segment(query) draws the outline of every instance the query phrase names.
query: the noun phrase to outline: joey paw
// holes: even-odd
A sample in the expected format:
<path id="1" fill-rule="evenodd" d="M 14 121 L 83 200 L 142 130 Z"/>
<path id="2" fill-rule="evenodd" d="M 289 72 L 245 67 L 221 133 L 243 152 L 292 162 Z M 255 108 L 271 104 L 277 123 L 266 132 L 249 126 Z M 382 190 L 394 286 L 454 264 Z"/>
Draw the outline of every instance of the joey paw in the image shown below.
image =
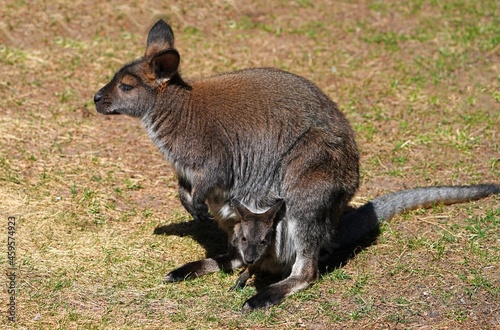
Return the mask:
<path id="1" fill-rule="evenodd" d="M 249 279 L 249 273 L 247 269 L 246 271 L 241 274 L 234 285 L 228 290 L 231 291 L 235 291 L 244 288 L 248 279 Z"/>
<path id="2" fill-rule="evenodd" d="M 243 289 L 245 287 L 245 283 L 242 283 L 238 281 L 227 291 L 235 291 Z"/>

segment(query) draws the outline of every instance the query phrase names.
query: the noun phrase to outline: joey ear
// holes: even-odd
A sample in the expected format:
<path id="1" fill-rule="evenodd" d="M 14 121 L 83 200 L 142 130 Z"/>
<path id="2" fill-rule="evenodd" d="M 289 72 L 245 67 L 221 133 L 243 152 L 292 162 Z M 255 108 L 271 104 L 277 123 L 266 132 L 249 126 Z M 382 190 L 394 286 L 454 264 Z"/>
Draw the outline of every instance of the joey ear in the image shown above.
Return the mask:
<path id="1" fill-rule="evenodd" d="M 232 199 L 231 202 L 231 203 L 234 207 L 238 215 L 243 219 L 249 212 L 249 211 L 241 202 L 236 199 Z"/>
<path id="2" fill-rule="evenodd" d="M 274 220 L 279 212 L 285 207 L 285 204 L 283 199 L 278 199 L 271 207 L 269 210 L 264 213 L 267 219 L 274 221 Z"/>
<path id="3" fill-rule="evenodd" d="M 156 54 L 150 61 L 150 66 L 151 70 L 154 74 L 157 80 L 169 79 L 177 72 L 180 60 L 180 56 L 175 49 L 169 49 Z"/>
<path id="4" fill-rule="evenodd" d="M 170 49 L 174 47 L 174 35 L 172 30 L 169 25 L 162 20 L 159 20 L 151 29 L 148 35 L 145 55 L 148 57 L 158 53 L 165 50 Z"/>

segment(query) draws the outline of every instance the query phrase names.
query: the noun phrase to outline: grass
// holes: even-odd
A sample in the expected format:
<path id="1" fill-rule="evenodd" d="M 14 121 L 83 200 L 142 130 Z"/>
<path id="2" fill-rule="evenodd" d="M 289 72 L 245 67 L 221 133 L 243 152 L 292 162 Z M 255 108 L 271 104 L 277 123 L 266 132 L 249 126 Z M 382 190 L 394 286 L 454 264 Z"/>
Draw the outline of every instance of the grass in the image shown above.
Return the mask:
<path id="1" fill-rule="evenodd" d="M 147 31 L 158 17 L 165 18 L 174 28 L 184 76 L 201 76 L 253 66 L 276 66 L 310 78 L 338 103 L 355 128 L 362 161 L 362 186 L 353 202 L 357 205 L 382 193 L 419 185 L 500 182 L 499 154 L 500 100 L 498 57 L 500 28 L 497 1 L 462 0 L 458 1 L 256 1 L 247 5 L 217 0 L 209 4 L 199 0 L 130 3 L 58 0 L 49 4 L 9 1 L 2 5 L 0 28 L 0 212 L 2 219 L 17 216 L 17 323 L 7 323 L 9 328 L 49 329 L 268 328 L 471 328 L 492 329 L 499 326 L 500 209 L 498 196 L 472 203 L 408 212 L 385 225 L 375 244 L 359 252 L 342 267 L 328 270 L 317 283 L 268 310 L 241 315 L 241 304 L 257 291 L 258 279 L 240 291 L 228 292 L 239 274 L 215 274 L 184 283 L 163 284 L 163 275 L 181 264 L 224 250 L 224 236 L 194 225 L 178 201 L 175 176 L 137 121 L 127 117 L 106 117 L 96 114 L 91 97 L 121 65 L 143 54 Z M 0 244 L 7 247 L 7 229 L 5 225 Z M 169 234 L 154 234 L 157 228 L 170 228 Z M 0 264 L 6 269 L 6 253 L 0 253 Z M 0 310 L 6 319 L 6 303 Z"/>

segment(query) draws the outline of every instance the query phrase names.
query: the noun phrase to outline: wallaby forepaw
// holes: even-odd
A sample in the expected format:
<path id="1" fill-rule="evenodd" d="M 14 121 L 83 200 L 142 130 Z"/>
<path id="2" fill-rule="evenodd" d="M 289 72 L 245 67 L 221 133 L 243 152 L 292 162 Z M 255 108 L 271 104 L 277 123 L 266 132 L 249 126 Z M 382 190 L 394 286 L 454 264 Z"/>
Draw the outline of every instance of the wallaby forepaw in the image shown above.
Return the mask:
<path id="1" fill-rule="evenodd" d="M 236 291 L 242 289 L 242 287 L 236 283 L 236 284 L 230 287 L 228 291 L 230 292 L 232 291 Z"/>
<path id="2" fill-rule="evenodd" d="M 200 222 L 205 222 L 212 221 L 215 219 L 208 213 L 198 213 L 200 214 L 193 215 L 194 220 Z"/>
<path id="3" fill-rule="evenodd" d="M 235 284 L 235 285 L 230 288 L 229 291 L 233 291 L 238 290 L 244 288 L 250 276 L 249 273 L 248 269 L 247 269 L 240 275 Z"/>

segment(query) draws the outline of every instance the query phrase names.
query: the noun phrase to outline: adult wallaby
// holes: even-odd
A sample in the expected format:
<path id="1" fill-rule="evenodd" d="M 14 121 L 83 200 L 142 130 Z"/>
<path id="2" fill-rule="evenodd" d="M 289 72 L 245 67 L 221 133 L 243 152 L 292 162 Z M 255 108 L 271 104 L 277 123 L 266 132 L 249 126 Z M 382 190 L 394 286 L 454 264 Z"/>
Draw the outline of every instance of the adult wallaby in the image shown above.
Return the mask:
<path id="1" fill-rule="evenodd" d="M 125 114 L 140 117 L 151 138 L 173 165 L 178 175 L 181 203 L 194 218 L 201 220 L 210 218 L 207 203 L 215 217 L 223 220 L 231 217 L 233 212 L 229 205 L 232 198 L 244 200 L 250 196 L 256 200 L 270 194 L 282 197 L 287 205 L 286 219 L 282 220 L 287 246 L 280 258 L 286 268 L 292 268 L 288 278 L 265 289 L 249 300 L 252 307 L 262 307 L 275 304 L 287 295 L 304 288 L 317 277 L 317 258 L 321 246 L 332 241 L 337 224 L 346 206 L 358 187 L 358 154 L 353 132 L 347 120 L 334 103 L 311 82 L 293 74 L 274 69 L 250 69 L 187 82 L 182 79 L 178 70 L 180 57 L 174 46 L 173 31 L 164 21 L 158 21 L 149 32 L 145 55 L 121 68 L 109 83 L 94 95 L 97 111 L 103 114 Z M 221 226 L 231 233 L 231 226 Z"/>
<path id="2" fill-rule="evenodd" d="M 247 206 L 249 200 L 260 201 L 270 196 L 278 196 L 286 202 L 285 216 L 278 222 L 275 243 L 277 254 L 274 259 L 283 273 L 290 274 L 287 278 L 263 289 L 245 303 L 245 310 L 276 304 L 286 296 L 307 287 L 318 276 L 318 259 L 320 248 L 331 245 L 337 235 L 337 229 L 347 204 L 354 194 L 359 184 L 358 153 L 351 127 L 336 105 L 310 81 L 291 73 L 269 68 L 249 69 L 191 81 L 184 81 L 179 74 L 180 55 L 174 47 L 173 31 L 165 22 L 160 20 L 153 26 L 148 35 L 145 55 L 121 68 L 109 83 L 95 94 L 94 101 L 98 112 L 104 114 L 125 114 L 141 118 L 152 140 L 174 167 L 178 176 L 180 199 L 187 211 L 197 220 L 211 219 L 209 210 L 229 236 L 233 236 L 235 212 L 230 199 L 242 200 Z M 212 259 L 211 268 L 233 269 L 243 262 L 226 259 Z M 181 280 L 189 276 L 182 267 L 166 276 L 169 281 Z M 365 226 L 363 220 L 357 220 L 356 225 Z"/>

